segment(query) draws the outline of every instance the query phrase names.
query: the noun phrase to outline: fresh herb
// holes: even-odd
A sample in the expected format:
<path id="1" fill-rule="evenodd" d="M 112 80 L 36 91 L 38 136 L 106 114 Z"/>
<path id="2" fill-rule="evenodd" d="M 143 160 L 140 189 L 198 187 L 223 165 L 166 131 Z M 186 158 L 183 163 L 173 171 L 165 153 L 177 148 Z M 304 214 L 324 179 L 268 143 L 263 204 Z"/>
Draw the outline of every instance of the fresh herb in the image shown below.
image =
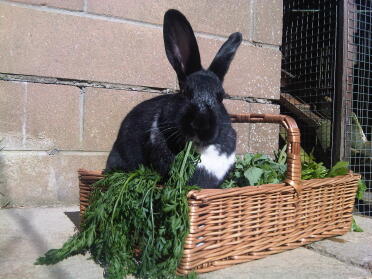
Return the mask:
<path id="1" fill-rule="evenodd" d="M 280 183 L 284 180 L 286 168 L 286 159 L 287 159 L 285 151 L 286 147 L 285 147 L 275 154 L 275 161 L 266 155 L 256 154 L 247 154 L 242 157 L 237 157 L 235 166 L 221 187 L 226 188 L 240 187 L 250 185 L 254 186 L 256 185 Z M 302 163 L 302 169 L 301 178 L 304 180 L 319 178 L 333 177 L 341 175 L 346 175 L 349 171 L 347 162 L 340 161 L 329 170 L 324 166 L 322 162 L 318 163 L 314 160 L 314 158 L 311 154 L 307 156 L 308 160 Z M 360 192 L 361 194 L 366 187 L 361 184 L 360 187 Z"/>
<path id="2" fill-rule="evenodd" d="M 245 186 L 250 185 L 255 185 L 270 184 L 281 183 L 284 179 L 286 169 L 286 165 L 276 162 L 269 157 L 265 155 L 257 154 L 246 154 L 242 157 L 237 157 L 234 169 L 230 173 L 226 181 L 223 183 L 222 188 L 229 188 Z"/>
<path id="3" fill-rule="evenodd" d="M 324 166 L 322 162 L 318 163 L 312 160 L 301 163 L 303 164 L 302 165 L 302 178 L 303 180 L 307 180 L 317 178 L 336 177 L 334 176 L 346 175 L 349 171 L 347 162 L 341 161 L 337 163 L 329 170 Z"/>
<path id="4" fill-rule="evenodd" d="M 365 180 L 360 179 L 358 182 L 358 186 L 356 195 L 356 199 L 361 200 L 363 199 L 365 191 L 367 190 L 367 187 L 364 181 Z M 363 232 L 363 229 L 358 225 L 357 224 L 354 218 L 354 216 L 352 220 L 352 224 L 351 231 L 354 232 Z"/>
<path id="5" fill-rule="evenodd" d="M 354 232 L 364 232 L 362 228 L 358 225 L 357 224 L 353 216 L 352 220 L 352 224 L 351 231 Z"/>
<path id="6" fill-rule="evenodd" d="M 327 177 L 334 177 L 342 175 L 345 175 L 349 173 L 349 168 L 348 170 L 349 163 L 344 161 L 339 161 L 329 170 L 326 176 Z"/>
<path id="7" fill-rule="evenodd" d="M 142 167 L 132 173 L 116 172 L 109 174 L 95 184 L 90 205 L 86 211 L 80 231 L 71 238 L 59 249 L 52 249 L 37 260 L 36 264 L 54 264 L 76 254 L 84 254 L 89 251 L 94 261 L 105 268 L 107 278 L 114 279 L 126 277 L 131 274 L 139 278 L 176 278 L 176 270 L 183 253 L 183 242 L 189 231 L 187 192 L 198 187 L 185 186 L 193 172 L 199 159 L 189 142 L 183 151 L 177 155 L 170 171 L 170 177 L 163 188 L 157 186 L 161 178 L 155 171 Z M 193 278 L 196 274 L 191 274 L 187 278 Z"/>
<path id="8" fill-rule="evenodd" d="M 287 160 L 287 154 L 286 152 L 287 148 L 287 144 L 286 144 L 282 147 L 283 148 L 277 151 L 278 152 L 274 151 L 275 162 L 279 163 L 280 164 L 285 165 Z"/>
<path id="9" fill-rule="evenodd" d="M 358 187 L 356 197 L 358 200 L 362 200 L 364 196 L 364 194 L 367 189 L 367 187 L 365 183 L 361 178 L 358 182 Z"/>
<path id="10" fill-rule="evenodd" d="M 302 163 L 302 168 L 301 177 L 303 180 L 307 180 L 315 178 L 322 178 L 326 177 L 328 173 L 328 169 L 324 166 L 322 162 L 318 163 L 314 161 L 310 161 Z"/>

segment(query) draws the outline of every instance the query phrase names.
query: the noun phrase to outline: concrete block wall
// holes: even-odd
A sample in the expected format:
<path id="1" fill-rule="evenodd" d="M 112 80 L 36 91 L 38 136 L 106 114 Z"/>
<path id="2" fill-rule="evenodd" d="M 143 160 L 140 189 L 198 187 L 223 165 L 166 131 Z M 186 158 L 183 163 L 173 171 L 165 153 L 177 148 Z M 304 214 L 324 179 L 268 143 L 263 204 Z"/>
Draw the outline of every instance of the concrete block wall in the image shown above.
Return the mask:
<path id="1" fill-rule="evenodd" d="M 89 169 L 102 169 L 121 122 L 126 113 L 139 102 L 177 88 L 176 76 L 166 58 L 162 38 L 162 20 L 164 12 L 171 7 L 182 11 L 190 21 L 197 35 L 203 65 L 207 67 L 221 45 L 232 32 L 241 31 L 244 39 L 225 79 L 225 89 L 230 96 L 224 101 L 229 112 L 279 113 L 279 108 L 275 103 L 279 96 L 281 54 L 278 48 L 281 42 L 282 16 L 282 0 L 200 0 L 196 1 L 172 0 L 107 0 L 18 0 L 10 1 L 0 0 L 0 137 L 3 149 L 0 153 L 0 205 L 28 206 L 41 205 L 78 204 L 78 186 L 76 170 L 81 167 Z M 235 126 L 239 135 L 237 152 L 258 152 L 270 154 L 277 148 L 278 126 L 269 124 L 250 125 L 240 124 Z"/>

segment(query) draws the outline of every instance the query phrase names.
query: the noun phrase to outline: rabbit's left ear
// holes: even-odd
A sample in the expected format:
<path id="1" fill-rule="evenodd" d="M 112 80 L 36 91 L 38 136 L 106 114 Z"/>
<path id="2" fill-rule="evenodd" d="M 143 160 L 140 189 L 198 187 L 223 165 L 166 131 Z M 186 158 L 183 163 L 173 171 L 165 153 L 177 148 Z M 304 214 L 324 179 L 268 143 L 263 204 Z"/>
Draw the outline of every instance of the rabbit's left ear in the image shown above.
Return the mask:
<path id="1" fill-rule="evenodd" d="M 224 77 L 228 70 L 231 62 L 238 48 L 242 41 L 242 37 L 241 33 L 237 32 L 232 34 L 231 34 L 226 42 L 222 45 L 211 64 L 209 68 L 209 70 L 213 72 L 218 76 L 222 83 Z"/>
<path id="2" fill-rule="evenodd" d="M 164 16 L 163 34 L 166 54 L 170 63 L 176 72 L 180 83 L 184 81 L 187 76 L 194 72 L 201 70 L 201 66 L 199 50 L 198 46 L 192 27 L 184 15 L 178 11 L 173 9 L 167 11 Z"/>

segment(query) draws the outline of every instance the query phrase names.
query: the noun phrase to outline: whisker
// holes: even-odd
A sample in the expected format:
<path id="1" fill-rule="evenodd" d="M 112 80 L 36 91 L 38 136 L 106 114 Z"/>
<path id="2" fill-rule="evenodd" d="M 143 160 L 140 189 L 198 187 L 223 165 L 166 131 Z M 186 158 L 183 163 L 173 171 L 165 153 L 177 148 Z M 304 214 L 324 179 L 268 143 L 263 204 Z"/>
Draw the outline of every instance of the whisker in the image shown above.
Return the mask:
<path id="1" fill-rule="evenodd" d="M 169 127 L 165 129 L 163 129 L 165 126 L 163 128 L 155 127 L 153 127 L 146 131 L 144 132 L 148 132 L 158 130 L 159 132 L 163 132 L 168 130 L 171 129 L 176 129 L 176 127 Z"/>
<path id="2" fill-rule="evenodd" d="M 175 131 L 170 135 L 166 137 L 167 142 L 169 140 L 176 135 L 180 134 L 179 133 L 177 129 L 176 131 Z"/>
<path id="3" fill-rule="evenodd" d="M 174 140 L 175 143 L 180 147 L 182 147 L 184 144 L 184 139 L 185 139 L 183 135 L 181 134 L 179 130 L 177 130 L 174 132 L 165 139 L 168 140 L 172 140 L 170 139 Z"/>

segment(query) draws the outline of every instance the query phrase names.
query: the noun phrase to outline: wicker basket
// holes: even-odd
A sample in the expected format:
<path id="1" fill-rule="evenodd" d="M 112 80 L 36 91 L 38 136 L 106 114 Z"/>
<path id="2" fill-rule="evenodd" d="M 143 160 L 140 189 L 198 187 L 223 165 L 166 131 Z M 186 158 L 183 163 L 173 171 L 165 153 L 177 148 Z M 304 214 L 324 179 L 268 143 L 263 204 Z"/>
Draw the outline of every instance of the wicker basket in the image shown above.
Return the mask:
<path id="1" fill-rule="evenodd" d="M 328 237 L 344 234 L 350 229 L 352 218 L 352 212 L 358 181 L 361 176 L 352 173 L 334 178 L 316 179 L 301 181 L 300 142 L 300 135 L 296 123 L 292 118 L 282 115 L 256 114 L 246 114 L 242 115 L 231 115 L 232 121 L 240 123 L 281 123 L 287 131 L 288 151 L 287 171 L 285 183 L 281 184 L 271 184 L 230 189 L 206 189 L 188 192 L 190 225 L 190 232 L 184 242 L 184 254 L 178 268 L 178 273 L 186 274 L 194 270 L 199 273 L 212 271 L 236 264 L 253 260 L 294 248 Z M 90 185 L 102 177 L 101 172 L 81 170 L 79 171 L 80 187 L 80 209 L 82 214 L 88 204 L 91 189 Z"/>

